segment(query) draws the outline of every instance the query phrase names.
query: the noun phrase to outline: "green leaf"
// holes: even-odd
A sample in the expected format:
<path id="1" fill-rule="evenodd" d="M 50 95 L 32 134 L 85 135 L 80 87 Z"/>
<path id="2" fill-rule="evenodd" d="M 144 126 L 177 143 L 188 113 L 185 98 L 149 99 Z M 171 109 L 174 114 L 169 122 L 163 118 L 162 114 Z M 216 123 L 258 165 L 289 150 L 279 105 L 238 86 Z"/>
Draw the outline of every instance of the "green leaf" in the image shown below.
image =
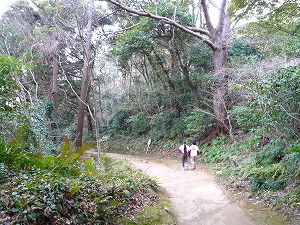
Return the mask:
<path id="1" fill-rule="evenodd" d="M 129 191 L 127 190 L 123 190 L 123 192 L 128 199 L 131 195 Z"/>

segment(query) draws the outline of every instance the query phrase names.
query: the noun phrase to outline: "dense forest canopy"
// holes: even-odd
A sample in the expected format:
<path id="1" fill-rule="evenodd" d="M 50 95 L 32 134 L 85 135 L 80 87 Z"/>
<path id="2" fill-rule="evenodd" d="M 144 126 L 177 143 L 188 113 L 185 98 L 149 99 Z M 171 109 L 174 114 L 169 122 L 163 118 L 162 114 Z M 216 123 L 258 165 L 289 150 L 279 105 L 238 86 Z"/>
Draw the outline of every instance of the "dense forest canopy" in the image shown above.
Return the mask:
<path id="1" fill-rule="evenodd" d="M 107 5 L 103 2 L 81 1 L 33 1 L 34 8 L 25 1 L 16 1 L 1 18 L 1 51 L 4 58 L 12 58 L 31 65 L 18 78 L 14 75 L 11 79 L 17 79 L 18 103 L 26 107 L 27 125 L 29 130 L 38 125 L 33 118 L 38 117 L 42 131 L 38 135 L 50 135 L 48 141 L 50 146 L 66 135 L 76 140 L 78 147 L 82 145 L 82 136 L 86 139 L 94 135 L 96 120 L 101 125 L 95 130 L 101 130 L 102 134 L 111 136 L 119 134 L 145 135 L 154 140 L 188 137 L 205 141 L 223 133 L 232 135 L 243 126 L 237 123 L 237 107 L 245 108 L 253 91 L 258 93 L 259 82 L 271 82 L 291 70 L 288 65 L 298 66 L 297 59 L 299 55 L 299 17 L 297 17 L 297 3 L 293 1 L 273 4 L 267 1 L 262 1 L 250 8 L 242 2 L 233 1 L 231 5 L 226 1 L 220 1 L 220 8 L 205 1 L 198 3 L 188 1 L 168 2 L 163 1 L 138 3 L 134 2 L 125 3 L 109 1 L 117 5 Z M 291 122 L 288 126 L 291 132 L 296 134 L 298 125 L 297 101 L 293 101 L 294 107 L 281 106 Z M 233 21 L 248 16 L 256 16 L 257 22 L 249 24 L 230 30 L 229 11 Z M 12 121 L 8 120 L 3 124 L 2 135 L 15 133 L 18 126 L 8 126 Z M 283 128 L 270 114 L 266 126 L 276 126 L 276 131 Z M 269 11 L 257 15 L 267 4 Z M 277 95 L 273 98 L 290 99 Z M 267 116 L 262 112 L 258 117 Z M 257 97 L 263 97 L 261 91 Z M 24 124 L 16 118 L 17 123 Z M 280 58 L 282 62 L 274 62 Z M 214 13 L 209 8 L 215 8 Z M 281 67 L 281 72 L 275 71 Z M 271 68 L 266 68 L 265 63 Z"/>
<path id="2" fill-rule="evenodd" d="M 267 154 L 274 154 L 272 165 L 282 161 L 299 167 L 300 105 L 300 4 L 295 0 L 280 1 L 264 0 L 255 1 L 233 0 L 208 1 L 204 0 L 159 1 L 71 0 L 31 0 L 18 0 L 13 3 L 0 19 L 0 139 L 3 146 L 11 146 L 27 153 L 48 156 L 60 156 L 62 143 L 69 139 L 72 143 L 74 152 L 88 143 L 95 143 L 100 156 L 100 151 L 114 151 L 111 143 L 121 143 L 114 147 L 123 152 L 130 146 L 135 154 L 151 139 L 154 146 L 172 148 L 185 140 L 195 140 L 202 146 L 213 145 L 213 140 L 223 140 L 224 135 L 232 142 L 249 135 L 252 139 L 251 150 L 257 154 L 255 168 L 259 168 Z M 262 187 L 262 173 L 255 171 L 247 174 L 253 176 L 255 188 Z M 296 180 L 278 184 L 278 188 L 299 182 L 299 170 L 294 169 L 289 175 L 296 176 Z M 288 170 L 272 166 L 274 170 Z M 208 160 L 215 156 L 207 154 Z"/>

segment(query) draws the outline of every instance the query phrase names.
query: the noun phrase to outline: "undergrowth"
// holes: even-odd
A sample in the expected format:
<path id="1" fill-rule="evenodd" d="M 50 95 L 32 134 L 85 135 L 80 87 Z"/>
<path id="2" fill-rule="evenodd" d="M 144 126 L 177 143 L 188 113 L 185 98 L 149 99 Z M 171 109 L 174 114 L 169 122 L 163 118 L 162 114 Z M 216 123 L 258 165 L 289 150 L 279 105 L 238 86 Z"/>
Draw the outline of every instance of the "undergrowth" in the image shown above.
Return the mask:
<path id="1" fill-rule="evenodd" d="M 256 196 L 263 200 L 268 205 L 281 210 L 288 214 L 295 215 L 299 215 L 300 203 L 300 151 L 299 142 L 295 141 L 288 144 L 282 140 L 271 141 L 263 146 L 260 138 L 253 136 L 247 136 L 238 136 L 234 142 L 225 136 L 215 139 L 211 143 L 203 145 L 201 149 L 203 154 L 202 160 L 215 168 L 216 174 L 222 181 L 227 181 L 228 187 L 237 190 L 247 191 L 251 193 L 249 196 Z"/>
<path id="2" fill-rule="evenodd" d="M 140 211 L 146 206 L 158 208 L 160 211 L 164 211 L 163 206 L 157 205 L 157 196 L 154 191 L 157 187 L 156 182 L 151 179 L 140 171 L 132 169 L 129 165 L 122 161 L 110 159 L 104 155 L 101 160 L 90 158 L 80 163 L 80 158 L 86 150 L 91 148 L 92 144 L 88 144 L 77 150 L 72 149 L 71 145 L 68 140 L 65 140 L 62 146 L 61 153 L 57 156 L 43 156 L 40 154 L 31 154 L 20 149 L 15 149 L 11 146 L 2 143 L 0 146 L 0 188 L 1 192 L 0 203 L 0 220 L 2 224 L 136 224 L 140 220 L 137 214 Z"/>

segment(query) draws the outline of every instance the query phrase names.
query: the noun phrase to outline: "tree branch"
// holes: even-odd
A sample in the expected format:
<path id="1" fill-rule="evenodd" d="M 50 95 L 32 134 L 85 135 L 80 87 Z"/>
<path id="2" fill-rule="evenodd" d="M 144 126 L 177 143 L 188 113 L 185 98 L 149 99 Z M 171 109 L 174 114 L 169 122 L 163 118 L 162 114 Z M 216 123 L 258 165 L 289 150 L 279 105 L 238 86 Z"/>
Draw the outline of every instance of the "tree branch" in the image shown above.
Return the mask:
<path id="1" fill-rule="evenodd" d="M 211 34 L 210 33 L 208 30 L 203 29 L 195 27 L 191 27 L 187 26 L 186 28 L 187 28 L 195 32 L 198 32 L 202 34 L 206 35 L 210 37 Z"/>
<path id="2" fill-rule="evenodd" d="M 224 25 L 223 27 L 225 21 L 224 18 L 227 15 L 223 15 L 226 14 L 227 10 L 225 9 L 227 4 L 227 0 L 223 0 L 221 6 L 221 8 L 219 10 L 219 17 L 218 28 L 216 29 L 220 30 L 224 27 Z"/>
<path id="3" fill-rule="evenodd" d="M 216 35 L 215 34 L 215 30 L 212 24 L 211 20 L 209 16 L 208 9 L 207 5 L 206 0 L 201 0 L 201 4 L 203 11 L 207 27 L 208 27 L 208 29 L 212 36 Z"/>
<path id="4" fill-rule="evenodd" d="M 159 20 L 167 24 L 172 25 L 185 32 L 191 35 L 200 39 L 205 43 L 211 48 L 214 50 L 216 47 L 211 40 L 210 40 L 202 35 L 206 35 L 210 36 L 209 32 L 205 30 L 197 28 L 192 28 L 184 26 L 169 18 L 153 14 L 148 12 L 138 10 L 127 6 L 121 2 L 117 0 L 104 0 L 111 3 L 119 7 L 132 14 L 133 14 L 154 19 Z"/>

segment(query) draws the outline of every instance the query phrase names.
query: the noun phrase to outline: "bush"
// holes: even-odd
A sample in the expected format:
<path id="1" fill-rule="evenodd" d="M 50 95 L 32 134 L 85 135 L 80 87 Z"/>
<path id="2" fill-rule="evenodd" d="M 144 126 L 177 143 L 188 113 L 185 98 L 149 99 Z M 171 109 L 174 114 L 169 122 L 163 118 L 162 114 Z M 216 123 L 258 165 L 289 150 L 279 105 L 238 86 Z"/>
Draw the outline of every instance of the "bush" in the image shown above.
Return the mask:
<path id="1" fill-rule="evenodd" d="M 128 222 L 126 215 L 136 213 L 136 207 L 142 208 L 145 202 L 153 201 L 155 197 L 150 190 L 156 187 L 156 183 L 152 181 L 140 171 L 132 170 L 127 164 L 122 161 L 110 159 L 104 156 L 101 161 L 97 161 L 91 158 L 80 164 L 78 160 L 85 150 L 81 149 L 73 151 L 70 143 L 65 141 L 60 155 L 56 157 L 48 157 L 37 156 L 18 150 L 8 148 L 2 143 L 0 150 L 0 185 L 1 195 L 0 200 L 1 222 L 4 215 L 5 221 L 10 224 L 100 224 L 105 222 L 111 224 L 118 224 L 120 220 Z M 134 203 L 134 207 L 130 206 Z"/>
<path id="2" fill-rule="evenodd" d="M 8 140 L 12 138 L 18 126 L 26 121 L 26 117 L 23 111 L 27 104 L 21 104 L 20 101 L 15 100 L 19 98 L 18 94 L 21 90 L 16 80 L 22 74 L 24 69 L 26 69 L 28 65 L 23 65 L 21 61 L 9 56 L 1 56 L 0 59 L 0 119 L 1 123 L 0 132 L 0 137 L 4 138 Z M 21 99 L 23 101 L 25 100 Z"/>
<path id="3" fill-rule="evenodd" d="M 252 167 L 248 173 L 247 176 L 249 177 L 252 190 L 254 191 L 262 189 L 266 189 L 274 191 L 279 189 L 285 186 L 286 183 L 285 178 L 284 180 L 282 176 L 284 173 L 284 169 L 282 165 L 283 164 L 278 163 L 276 164 L 272 164 L 262 167 Z"/>
<path id="4" fill-rule="evenodd" d="M 149 135 L 152 140 L 159 140 L 170 137 L 169 132 L 172 126 L 172 119 L 171 115 L 167 112 L 161 112 L 161 113 L 154 115 L 151 118 L 150 125 L 151 131 L 150 129 Z"/>
<path id="5" fill-rule="evenodd" d="M 207 128 L 211 126 L 211 119 L 209 115 L 202 112 L 194 111 L 192 111 L 189 116 L 185 117 L 184 120 L 186 127 L 185 134 L 192 136 L 194 138 L 201 136 Z"/>
<path id="6" fill-rule="evenodd" d="M 202 151 L 204 161 L 210 163 L 218 163 L 223 161 L 227 159 L 230 154 L 229 150 L 228 152 L 225 146 L 226 142 L 226 136 L 222 136 L 218 138 L 213 140 L 209 145 L 206 144 L 201 147 L 201 153 Z"/>
<path id="7" fill-rule="evenodd" d="M 228 51 L 228 59 L 230 64 L 234 64 L 238 65 L 242 64 L 246 64 L 250 62 L 252 63 L 257 61 L 259 56 L 258 50 L 253 46 L 237 38 L 234 38 L 230 40 Z"/>
<path id="8" fill-rule="evenodd" d="M 300 67 L 287 67 L 289 68 L 279 69 L 276 75 L 273 75 L 270 79 L 266 79 L 259 81 L 252 81 L 244 87 L 249 90 L 251 90 L 248 103 L 242 106 L 238 106 L 232 111 L 235 115 L 238 123 L 245 131 L 249 130 L 259 134 L 286 138 L 286 139 L 295 137 L 295 134 L 299 133 L 300 97 Z"/>
<path id="9" fill-rule="evenodd" d="M 108 123 L 110 131 L 112 134 L 125 133 L 129 131 L 130 130 L 129 127 L 128 120 L 130 117 L 130 110 L 121 109 L 121 110 L 116 111 L 109 120 L 109 123 Z"/>
<path id="10" fill-rule="evenodd" d="M 255 154 L 254 155 L 253 161 L 256 167 L 257 166 L 265 166 L 271 164 L 280 162 L 282 158 L 283 158 L 285 154 L 285 150 L 284 146 L 282 146 L 271 144 L 267 144 L 263 149 Z"/>
<path id="11" fill-rule="evenodd" d="M 146 115 L 143 113 L 139 113 L 130 117 L 127 122 L 129 122 L 129 123 L 131 127 L 132 132 L 136 134 L 140 135 L 146 132 L 148 128 L 148 124 Z"/>

